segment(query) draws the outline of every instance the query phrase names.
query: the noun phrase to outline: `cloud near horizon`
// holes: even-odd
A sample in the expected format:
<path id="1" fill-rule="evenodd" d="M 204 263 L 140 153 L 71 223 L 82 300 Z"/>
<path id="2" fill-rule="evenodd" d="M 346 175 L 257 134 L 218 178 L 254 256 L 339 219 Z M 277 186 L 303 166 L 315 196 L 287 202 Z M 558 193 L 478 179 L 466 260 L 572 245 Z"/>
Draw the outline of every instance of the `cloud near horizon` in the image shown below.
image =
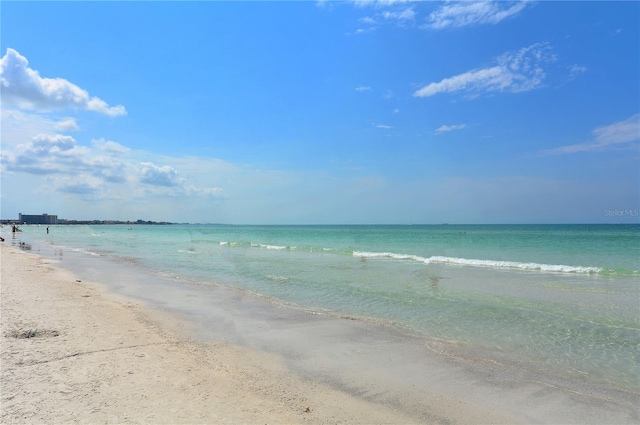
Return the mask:
<path id="1" fill-rule="evenodd" d="M 433 82 L 414 92 L 413 97 L 427 97 L 442 93 L 466 92 L 475 95 L 485 92 L 505 92 L 514 93 L 532 90 L 541 86 L 546 75 L 542 64 L 556 61 L 555 55 L 551 53 L 551 48 L 548 43 L 537 43 L 514 52 L 508 52 L 500 56 L 496 60 L 498 64 L 492 67 L 470 71 L 444 79 L 438 82 Z"/>
<path id="2" fill-rule="evenodd" d="M 37 134 L 29 142 L 17 145 L 14 149 L 3 149 L 0 154 L 3 173 L 23 173 L 35 175 L 46 176 L 47 185 L 62 193 L 82 195 L 84 200 L 94 199 L 87 195 L 98 196 L 98 192 L 103 192 L 100 196 L 118 198 L 117 193 L 122 192 L 124 183 L 130 192 L 143 191 L 145 187 L 163 191 L 168 195 L 205 196 L 220 196 L 224 193 L 221 188 L 210 186 L 200 187 L 181 176 L 177 169 L 169 165 L 157 165 L 153 161 L 139 159 L 145 153 L 135 152 L 116 142 L 102 139 L 93 140 L 91 147 L 79 145 L 73 137 L 60 134 Z"/>
<path id="3" fill-rule="evenodd" d="M 593 140 L 583 143 L 563 146 L 556 148 L 542 151 L 541 153 L 550 155 L 569 154 L 584 152 L 601 151 L 640 140 L 640 112 L 626 119 L 609 125 L 596 128 L 592 131 L 594 137 Z"/>
<path id="4" fill-rule="evenodd" d="M 138 165 L 142 166 L 141 171 L 140 182 L 156 186 L 164 186 L 171 187 L 176 186 L 185 181 L 180 177 L 177 171 L 173 167 L 167 166 L 158 166 L 151 162 L 142 162 Z"/>
<path id="5" fill-rule="evenodd" d="M 126 115 L 126 108 L 121 105 L 111 107 L 103 100 L 97 97 L 91 97 L 88 92 L 65 79 L 59 78 L 44 78 L 40 76 L 39 72 L 29 67 L 28 60 L 14 49 L 8 48 L 4 57 L 0 58 L 0 87 L 4 101 L 16 106 L 20 109 L 48 110 L 53 109 L 78 108 L 107 115 L 112 117 Z"/>

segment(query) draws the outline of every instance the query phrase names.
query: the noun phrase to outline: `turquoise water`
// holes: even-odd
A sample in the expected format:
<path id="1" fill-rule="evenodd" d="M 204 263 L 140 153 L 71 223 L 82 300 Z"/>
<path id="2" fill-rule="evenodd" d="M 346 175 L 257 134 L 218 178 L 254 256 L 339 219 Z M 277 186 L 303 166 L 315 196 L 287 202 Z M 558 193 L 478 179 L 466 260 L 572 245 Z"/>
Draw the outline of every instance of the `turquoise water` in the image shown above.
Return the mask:
<path id="1" fill-rule="evenodd" d="M 368 226 L 265 226 L 175 225 L 167 226 L 53 226 L 47 236 L 44 226 L 23 226 L 22 240 L 45 240 L 55 246 L 118 259 L 152 271 L 202 284 L 220 284 L 240 288 L 292 305 L 333 314 L 396 325 L 425 338 L 426 343 L 438 341 L 455 351 L 552 371 L 558 374 L 640 392 L 640 225 Z"/>

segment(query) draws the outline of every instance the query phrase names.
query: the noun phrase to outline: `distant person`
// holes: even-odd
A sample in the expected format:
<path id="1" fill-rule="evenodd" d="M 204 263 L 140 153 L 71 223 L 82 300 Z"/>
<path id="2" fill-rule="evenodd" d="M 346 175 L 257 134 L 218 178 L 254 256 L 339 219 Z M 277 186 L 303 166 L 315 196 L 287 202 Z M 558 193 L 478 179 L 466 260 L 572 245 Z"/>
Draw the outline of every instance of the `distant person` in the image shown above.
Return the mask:
<path id="1" fill-rule="evenodd" d="M 47 226 L 46 231 L 47 234 L 49 234 L 49 226 Z"/>

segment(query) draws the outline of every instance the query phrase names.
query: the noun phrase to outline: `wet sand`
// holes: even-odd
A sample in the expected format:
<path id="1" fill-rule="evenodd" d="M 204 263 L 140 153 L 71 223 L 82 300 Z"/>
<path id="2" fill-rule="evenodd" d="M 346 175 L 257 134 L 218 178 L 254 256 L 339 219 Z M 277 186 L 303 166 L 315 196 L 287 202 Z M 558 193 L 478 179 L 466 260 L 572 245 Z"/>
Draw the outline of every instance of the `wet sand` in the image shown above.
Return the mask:
<path id="1" fill-rule="evenodd" d="M 639 419 L 633 396 L 619 400 L 607 399 L 564 386 L 542 376 L 537 379 L 524 371 L 472 359 L 451 357 L 446 352 L 379 326 L 283 307 L 245 294 L 183 283 L 181 287 L 160 283 L 153 295 L 131 283 L 142 278 L 130 270 L 102 268 L 100 273 L 88 268 L 72 271 L 60 268 L 61 263 L 4 244 L 0 245 L 1 277 L 1 420 L 2 424 L 68 423 L 297 424 L 524 423 L 637 423 Z M 112 282 L 130 279 L 118 287 Z"/>

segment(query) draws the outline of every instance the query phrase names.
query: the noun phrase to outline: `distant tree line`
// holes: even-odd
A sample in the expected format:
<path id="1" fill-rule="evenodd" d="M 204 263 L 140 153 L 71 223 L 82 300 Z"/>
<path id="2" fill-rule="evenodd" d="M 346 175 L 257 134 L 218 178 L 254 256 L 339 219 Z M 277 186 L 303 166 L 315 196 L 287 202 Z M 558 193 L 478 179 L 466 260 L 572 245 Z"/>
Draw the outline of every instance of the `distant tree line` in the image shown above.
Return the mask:
<path id="1" fill-rule="evenodd" d="M 175 223 L 163 221 L 155 221 L 139 219 L 135 221 L 109 220 L 83 220 L 61 219 L 56 219 L 54 223 L 33 221 L 29 222 L 13 219 L 0 219 L 0 224 L 13 224 L 20 225 L 25 224 L 48 225 L 107 225 L 114 224 L 137 225 L 170 225 Z"/>
<path id="2" fill-rule="evenodd" d="M 160 222 L 148 220 L 147 221 L 140 219 L 133 221 L 109 220 L 79 220 L 59 219 L 57 224 L 68 224 L 72 225 L 81 224 L 88 225 L 86 224 L 97 225 L 122 224 L 131 225 L 168 225 L 175 224 L 171 222 L 161 221 Z"/>

